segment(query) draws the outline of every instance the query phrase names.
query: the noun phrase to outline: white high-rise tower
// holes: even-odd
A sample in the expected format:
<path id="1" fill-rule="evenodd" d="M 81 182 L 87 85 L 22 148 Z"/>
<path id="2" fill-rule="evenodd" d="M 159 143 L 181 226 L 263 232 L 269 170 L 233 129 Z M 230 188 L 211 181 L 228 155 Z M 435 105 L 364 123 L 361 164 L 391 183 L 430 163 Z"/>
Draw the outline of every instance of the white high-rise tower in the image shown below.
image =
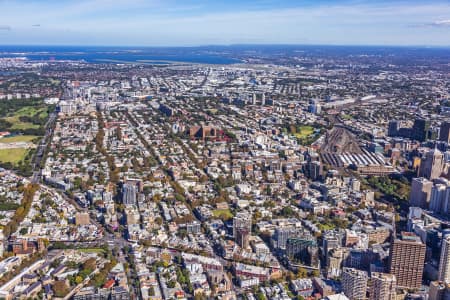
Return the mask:
<path id="1" fill-rule="evenodd" d="M 441 248 L 441 252 L 439 266 L 438 276 L 438 280 L 446 283 L 450 283 L 450 236 L 447 236 L 443 238 Z"/>

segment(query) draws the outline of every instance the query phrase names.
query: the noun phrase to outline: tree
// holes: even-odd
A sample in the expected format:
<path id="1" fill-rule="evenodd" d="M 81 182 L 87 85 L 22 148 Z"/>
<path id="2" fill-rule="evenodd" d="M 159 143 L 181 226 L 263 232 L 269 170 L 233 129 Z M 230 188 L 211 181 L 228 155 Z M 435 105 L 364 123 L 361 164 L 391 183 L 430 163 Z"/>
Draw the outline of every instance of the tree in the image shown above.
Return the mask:
<path id="1" fill-rule="evenodd" d="M 198 293 L 194 296 L 194 300 L 205 300 L 208 298 L 202 293 Z"/>
<path id="2" fill-rule="evenodd" d="M 256 296 L 257 300 L 266 300 L 266 298 L 263 293 L 259 291 L 257 294 L 256 292 Z"/>
<path id="3" fill-rule="evenodd" d="M 148 295 L 151 296 L 155 296 L 155 291 L 153 286 L 151 286 L 148 291 Z"/>
<path id="4" fill-rule="evenodd" d="M 173 280 L 171 280 L 167 283 L 167 287 L 170 288 L 175 288 L 176 284 L 177 283 Z"/>
<path id="5" fill-rule="evenodd" d="M 83 279 L 81 276 L 76 276 L 75 279 L 75 283 L 78 284 L 82 283 Z"/>
<path id="6" fill-rule="evenodd" d="M 94 258 L 90 258 L 86 260 L 83 264 L 83 269 L 86 270 L 90 270 L 90 272 L 91 272 L 96 269 L 96 259 Z"/>
<path id="7" fill-rule="evenodd" d="M 299 269 L 298 267 L 297 274 L 297 278 L 303 278 L 307 277 L 307 270 L 304 268 L 300 267 Z"/>
<path id="8" fill-rule="evenodd" d="M 320 271 L 318 270 L 313 270 L 312 272 L 312 276 L 315 277 L 319 277 L 320 275 Z"/>
<path id="9" fill-rule="evenodd" d="M 56 297 L 58 297 L 62 298 L 66 296 L 68 294 L 69 290 L 68 286 L 66 285 L 65 281 L 55 281 L 53 285 L 53 290 L 55 294 Z"/>

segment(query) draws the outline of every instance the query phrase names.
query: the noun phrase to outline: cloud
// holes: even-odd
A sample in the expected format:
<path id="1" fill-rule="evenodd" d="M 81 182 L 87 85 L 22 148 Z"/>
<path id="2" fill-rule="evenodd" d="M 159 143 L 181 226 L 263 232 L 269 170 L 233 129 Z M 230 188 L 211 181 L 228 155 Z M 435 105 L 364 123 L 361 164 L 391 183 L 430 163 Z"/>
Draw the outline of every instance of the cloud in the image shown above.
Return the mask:
<path id="1" fill-rule="evenodd" d="M 0 25 L 0 31 L 10 31 L 12 30 L 11 26 L 7 25 Z"/>
<path id="2" fill-rule="evenodd" d="M 437 28 L 444 28 L 449 27 L 450 29 L 450 19 L 445 19 L 443 20 L 437 20 L 432 22 L 420 23 L 410 24 L 409 27 L 416 28 L 424 27 L 424 28 L 428 27 L 428 28 L 432 27 Z"/>
<path id="3" fill-rule="evenodd" d="M 6 0 L 7 5 L 0 6 L 0 21 L 13 27 L 14 34 L 0 40 L 0 43 L 82 44 L 171 45 L 227 44 L 234 43 L 299 43 L 338 44 L 415 45 L 449 45 L 448 34 L 445 28 L 450 27 L 450 7 L 446 0 L 434 0 L 427 2 L 420 0 L 386 0 L 372 1 L 366 0 L 314 1 L 309 6 L 310 0 L 299 0 L 292 5 L 287 5 L 291 0 L 261 0 L 255 7 L 253 1 L 243 0 L 229 0 L 226 5 L 210 4 L 208 0 L 127 0 L 127 5 L 123 6 L 123 0 L 63 0 L 59 1 L 41 0 L 14 1 Z M 22 23 L 24 19 L 30 24 L 46 24 L 38 30 Z M 260 6 L 261 2 L 270 4 Z"/>
<path id="4" fill-rule="evenodd" d="M 429 24 L 430 26 L 439 27 L 450 27 L 450 19 L 446 19 L 448 20 L 438 20 L 433 22 Z"/>

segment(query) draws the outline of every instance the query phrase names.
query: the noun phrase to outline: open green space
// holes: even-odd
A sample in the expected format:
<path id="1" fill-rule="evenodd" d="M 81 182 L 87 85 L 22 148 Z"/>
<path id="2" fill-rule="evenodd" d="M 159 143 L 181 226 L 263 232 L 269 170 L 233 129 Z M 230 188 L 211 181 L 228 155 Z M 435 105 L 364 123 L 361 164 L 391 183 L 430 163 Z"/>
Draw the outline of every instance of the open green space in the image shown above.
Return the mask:
<path id="1" fill-rule="evenodd" d="M 317 224 L 319 229 L 322 231 L 332 230 L 336 227 L 333 225 L 328 223 L 324 224 L 320 223 L 318 224 Z"/>
<path id="2" fill-rule="evenodd" d="M 300 139 L 306 138 L 313 134 L 314 133 L 314 129 L 313 127 L 308 125 L 303 125 L 305 126 L 301 126 L 297 127 L 297 130 L 295 134 L 294 133 L 295 137 L 296 137 Z"/>
<path id="3" fill-rule="evenodd" d="M 38 136 L 32 135 L 16 135 L 18 136 L 14 136 L 8 137 L 0 138 L 0 143 L 7 143 L 24 142 L 31 142 L 36 139 L 38 138 Z"/>
<path id="4" fill-rule="evenodd" d="M 403 201 L 407 201 L 409 198 L 411 190 L 411 185 L 405 177 L 397 178 L 391 178 L 387 176 L 381 177 L 371 176 L 366 179 L 368 180 L 363 181 L 363 184 L 367 184 L 373 188 L 377 189 L 378 191 L 382 193 L 385 199 L 392 202 Z"/>
<path id="5" fill-rule="evenodd" d="M 39 129 L 40 126 L 38 125 L 27 122 L 22 122 L 18 121 L 20 122 L 14 122 L 12 127 L 11 125 L 11 129 L 15 131 L 18 131 L 30 129 Z"/>
<path id="6" fill-rule="evenodd" d="M 7 131 L 18 132 L 30 135 L 43 135 L 45 129 L 44 128 L 46 122 L 49 116 L 49 111 L 53 111 L 54 107 L 45 104 L 42 99 L 16 99 L 11 101 L 4 101 L 0 102 L 0 131 Z"/>
<path id="7" fill-rule="evenodd" d="M 16 203 L 6 202 L 0 202 L 0 211 L 12 211 L 17 209 L 20 205 Z"/>
<path id="8" fill-rule="evenodd" d="M 91 253 L 104 254 L 106 251 L 104 249 L 100 248 L 82 248 L 77 250 L 81 251 L 79 252 Z"/>
<path id="9" fill-rule="evenodd" d="M 0 149 L 0 162 L 3 163 L 7 163 L 16 164 L 25 159 L 26 155 L 29 150 L 28 149 L 20 148 L 13 148 L 11 149 Z"/>
<path id="10" fill-rule="evenodd" d="M 297 138 L 298 142 L 302 145 L 310 145 L 317 140 L 320 136 L 325 130 L 323 126 L 319 124 L 310 124 L 308 125 L 304 124 L 300 124 L 285 124 L 283 129 L 282 129 L 284 133 L 293 135 Z"/>
<path id="11" fill-rule="evenodd" d="M 345 120 L 351 120 L 353 117 L 351 115 L 347 114 L 343 114 L 342 116 L 341 114 L 341 118 Z"/>
<path id="12" fill-rule="evenodd" d="M 38 129 L 42 126 L 42 121 L 48 118 L 47 108 L 39 108 L 28 106 L 20 109 L 15 112 L 7 117 L 4 118 L 4 120 L 12 124 L 11 129 L 15 130 Z"/>
<path id="13" fill-rule="evenodd" d="M 214 217 L 219 218 L 223 220 L 228 220 L 234 217 L 233 216 L 233 215 L 229 209 L 215 209 L 217 210 L 213 210 L 213 213 L 212 211 Z"/>

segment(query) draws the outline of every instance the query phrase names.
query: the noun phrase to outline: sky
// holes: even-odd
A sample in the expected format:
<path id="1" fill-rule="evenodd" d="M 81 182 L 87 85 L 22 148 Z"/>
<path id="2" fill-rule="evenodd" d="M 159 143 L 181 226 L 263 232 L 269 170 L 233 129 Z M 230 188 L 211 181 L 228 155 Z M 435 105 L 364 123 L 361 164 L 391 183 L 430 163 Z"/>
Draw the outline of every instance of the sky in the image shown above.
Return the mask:
<path id="1" fill-rule="evenodd" d="M 391 45 L 450 46 L 450 0 L 311 0 L 262 0 L 258 1 L 236 0 L 0 0 L 0 44 L 25 45 L 83 45 L 128 46 L 188 46 L 244 44 L 300 44 L 355 45 Z"/>

